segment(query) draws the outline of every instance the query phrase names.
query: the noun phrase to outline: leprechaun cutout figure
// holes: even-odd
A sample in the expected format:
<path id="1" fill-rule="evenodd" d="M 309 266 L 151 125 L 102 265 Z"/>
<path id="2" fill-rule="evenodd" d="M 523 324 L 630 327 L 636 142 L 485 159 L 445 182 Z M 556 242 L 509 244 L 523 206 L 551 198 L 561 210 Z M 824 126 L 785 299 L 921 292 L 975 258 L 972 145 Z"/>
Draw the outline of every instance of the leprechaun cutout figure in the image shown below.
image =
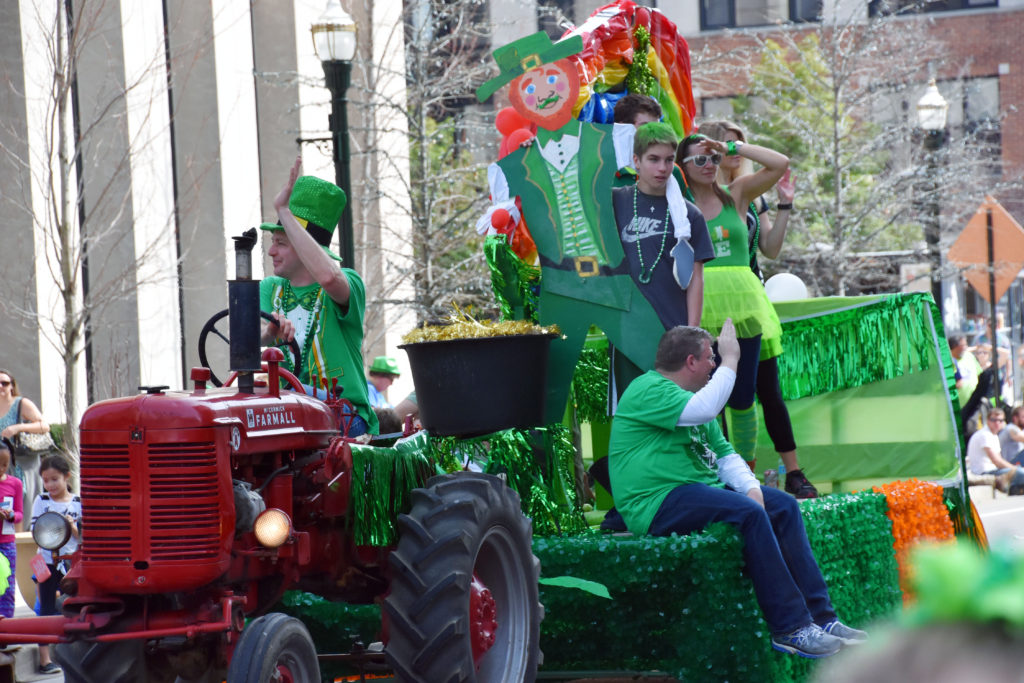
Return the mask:
<path id="1" fill-rule="evenodd" d="M 510 82 L 510 100 L 520 114 L 538 125 L 536 140 L 493 163 L 487 170 L 492 200 L 497 205 L 519 196 L 524 217 L 537 247 L 542 272 L 538 310 L 541 325 L 558 324 L 565 337 L 552 343 L 547 380 L 546 423 L 561 421 L 575 366 L 591 325 L 597 325 L 620 352 L 641 368 L 653 367 L 655 343 L 665 330 L 655 311 L 635 286 L 617 232 L 611 197 L 616 171 L 632 164 L 634 126 L 627 124 L 596 124 L 574 120 L 571 113 L 580 93 L 578 70 L 569 58 L 582 50 L 582 39 L 577 34 L 555 43 L 542 31 L 495 50 L 493 55 L 502 72 L 476 90 L 481 102 Z M 671 214 L 677 234 L 689 238 L 685 209 Z M 669 190 L 679 195 L 678 207 L 684 206 L 678 184 Z"/>

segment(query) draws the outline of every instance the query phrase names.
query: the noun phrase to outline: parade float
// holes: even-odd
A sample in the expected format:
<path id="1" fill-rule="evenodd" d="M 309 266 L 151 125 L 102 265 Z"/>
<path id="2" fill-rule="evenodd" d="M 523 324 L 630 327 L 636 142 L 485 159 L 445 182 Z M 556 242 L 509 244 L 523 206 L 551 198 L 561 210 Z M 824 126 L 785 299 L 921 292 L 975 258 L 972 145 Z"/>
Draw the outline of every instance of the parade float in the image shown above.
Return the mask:
<path id="1" fill-rule="evenodd" d="M 520 111 L 501 116 L 504 178 L 516 191 L 493 197 L 496 207 L 482 222 L 501 323 L 492 325 L 458 313 L 448 325 L 416 330 L 405 340 L 426 430 L 408 432 L 392 445 L 358 443 L 345 434 L 342 398 L 317 401 L 278 365 L 283 355 L 271 348 L 259 355 L 252 303 L 229 311 L 238 388 L 210 388 L 211 370 L 196 367 L 190 392 L 149 386 L 142 395 L 103 402 L 87 410 L 82 423 L 82 489 L 89 526 L 71 566 L 62 616 L 0 621 L 0 642 L 54 643 L 68 680 L 295 680 L 387 678 L 403 681 L 514 681 L 660 673 L 687 681 L 805 680 L 816 663 L 774 651 L 743 565 L 740 536 L 729 526 L 713 525 L 701 533 L 663 538 L 602 534 L 588 524 L 574 484 L 576 448 L 566 414 L 606 426 L 607 341 L 649 366 L 636 339 L 653 331 L 632 300 L 629 279 L 618 269 L 617 234 L 596 234 L 595 251 L 565 258 L 544 223 L 564 198 L 533 181 L 531 140 L 572 132 L 589 140 L 580 150 L 612 153 L 610 114 L 615 99 L 630 91 L 655 96 L 677 133 L 689 132 L 694 116 L 687 45 L 661 13 L 621 0 L 602 8 L 560 42 L 539 34 L 494 51 L 501 74 L 480 89 L 483 99 L 511 82 Z M 808 472 L 833 484 L 833 494 L 800 503 L 810 543 L 837 610 L 859 628 L 899 610 L 909 594 L 907 551 L 923 540 L 950 541 L 957 533 L 985 543 L 961 478 L 963 440 L 954 413 L 953 367 L 934 304 L 923 294 L 779 303 L 786 342 L 780 373 Z M 554 115 L 528 91 L 530 73 L 549 64 L 549 84 L 569 84 Z M 616 182 L 614 165 L 585 156 L 566 161 L 593 181 L 585 192 L 602 193 Z M 59 548 L 65 528 L 57 520 L 39 543 Z M 253 285 L 238 273 L 230 300 L 244 302 Z"/>
<path id="2" fill-rule="evenodd" d="M 603 7 L 556 43 L 536 34 L 494 51 L 501 74 L 477 91 L 483 100 L 509 83 L 512 106 L 497 114 L 501 159 L 491 172 L 493 209 L 479 221 L 496 300 L 505 322 L 559 326 L 546 364 L 519 363 L 520 374 L 547 374 L 542 421 L 526 427 L 509 414 L 511 428 L 484 434 L 471 427 L 416 435 L 394 447 L 419 450 L 444 470 L 477 469 L 503 477 L 519 494 L 525 514 L 533 520 L 533 551 L 541 563 L 540 598 L 546 609 L 539 642 L 543 655 L 538 681 L 663 673 L 686 681 L 806 680 L 817 662 L 774 652 L 749 580 L 743 574 L 740 536 L 729 527 L 715 524 L 702 533 L 664 538 L 604 534 L 586 522 L 573 485 L 572 421 L 583 421 L 584 441 L 596 459 L 607 439 L 608 343 L 630 352 L 632 337 L 651 333 L 625 302 L 630 285 L 615 277 L 617 236 L 600 233 L 594 253 L 567 258 L 550 225 L 566 189 L 538 181 L 532 148 L 567 135 L 580 137 L 582 150 L 603 150 L 615 102 L 627 92 L 649 94 L 660 102 L 666 119 L 680 135 L 692 130 L 694 112 L 687 45 L 662 14 L 622 0 Z M 896 614 L 911 599 L 909 552 L 924 541 L 946 543 L 961 535 L 984 547 L 985 539 L 962 478 L 963 439 L 956 414 L 954 371 L 936 306 L 926 294 L 813 299 L 777 303 L 787 349 L 780 359 L 781 386 L 799 437 L 802 466 L 833 493 L 800 503 L 809 540 L 838 612 L 855 627 Z M 416 345 L 448 343 L 456 357 L 460 335 L 456 326 L 419 330 L 406 344 L 419 394 L 419 371 L 432 379 L 430 406 L 420 397 L 423 411 L 503 410 L 489 392 L 497 389 L 491 370 L 504 363 L 500 355 L 473 371 L 461 366 L 449 376 L 419 369 Z M 289 594 L 286 608 L 302 616 L 326 649 L 375 640 L 373 607 L 345 611 L 307 595 Z M 577 162 L 590 183 L 585 192 L 605 192 L 616 180 L 582 151 Z M 451 402 L 435 383 L 476 386 L 483 393 Z M 579 89 L 538 99 L 538 68 L 546 84 Z M 770 442 L 759 443 L 760 462 L 775 464 Z M 384 514 L 373 521 L 385 533 L 392 521 Z M 600 207 L 587 205 L 590 218 L 600 223 Z M 472 329 L 476 323 L 458 314 L 454 320 Z M 505 374 L 500 385 L 516 381 Z"/>
<path id="3" fill-rule="evenodd" d="M 540 599 L 545 609 L 539 637 L 543 659 L 538 681 L 662 673 L 686 681 L 806 680 L 818 663 L 773 651 L 750 581 L 743 575 L 741 537 L 727 525 L 714 525 L 702 533 L 664 538 L 606 534 L 588 526 L 572 488 L 572 446 L 568 427 L 561 423 L 532 429 L 508 429 L 484 435 L 438 437 L 421 431 L 393 448 L 418 450 L 446 471 L 477 468 L 503 477 L 520 494 L 524 511 L 534 524 L 533 552 L 541 563 Z M 897 613 L 911 600 L 909 552 L 924 542 L 950 542 L 959 534 L 983 545 L 984 537 L 961 479 L 951 476 L 959 465 L 960 437 L 949 404 L 955 399 L 952 363 L 937 321 L 937 309 L 926 293 L 850 299 L 818 299 L 779 304 L 787 337 L 787 354 L 831 357 L 813 373 L 799 371 L 784 389 L 798 419 L 822 424 L 822 435 L 840 431 L 845 411 L 869 412 L 855 419 L 889 424 L 929 422 L 928 439 L 908 431 L 909 440 L 894 439 L 883 429 L 861 430 L 840 440 L 853 453 L 818 457 L 813 449 L 800 453 L 808 469 L 825 481 L 832 477 L 834 492 L 819 499 L 800 501 L 808 537 L 837 611 L 852 624 L 864 626 Z M 288 594 L 284 610 L 302 616 L 323 650 L 343 651 L 352 643 L 376 641 L 375 606 L 344 608 L 308 595 Z M 889 354 L 832 355 L 820 349 L 828 340 L 868 349 L 874 339 L 894 340 Z M 603 402 L 605 378 L 597 391 L 572 391 L 577 410 L 598 420 L 603 410 L 585 401 Z M 369 509 L 354 516 L 377 533 L 391 536 L 397 509 L 373 517 Z M 607 377 L 607 362 L 601 367 L 601 353 L 584 354 L 577 380 Z M 376 496 L 352 496 L 367 506 Z M 832 420 L 805 414 L 824 410 Z M 356 447 L 379 453 L 388 449 Z"/>

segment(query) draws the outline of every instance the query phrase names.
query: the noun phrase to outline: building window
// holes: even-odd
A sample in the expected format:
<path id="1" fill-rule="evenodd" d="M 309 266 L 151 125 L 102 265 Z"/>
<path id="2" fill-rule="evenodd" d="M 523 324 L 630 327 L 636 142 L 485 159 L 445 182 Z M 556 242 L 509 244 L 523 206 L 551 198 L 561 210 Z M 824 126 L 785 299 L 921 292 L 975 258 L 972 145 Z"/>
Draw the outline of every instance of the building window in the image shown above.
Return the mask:
<path id="1" fill-rule="evenodd" d="M 553 41 L 557 41 L 566 31 L 567 26 L 574 25 L 574 0 L 542 0 L 537 3 L 538 25 L 538 30 L 546 32 Z"/>
<path id="2" fill-rule="evenodd" d="M 822 3 L 821 0 L 790 0 L 790 20 L 794 22 L 816 22 L 821 20 Z"/>
<path id="3" fill-rule="evenodd" d="M 869 16 L 892 14 L 926 12 L 936 12 L 993 7 L 998 7 L 998 0 L 869 0 Z"/>
<path id="4" fill-rule="evenodd" d="M 790 21 L 798 22 L 819 21 L 822 4 L 822 0 L 701 0 L 701 29 L 708 30 L 771 25 Z"/>

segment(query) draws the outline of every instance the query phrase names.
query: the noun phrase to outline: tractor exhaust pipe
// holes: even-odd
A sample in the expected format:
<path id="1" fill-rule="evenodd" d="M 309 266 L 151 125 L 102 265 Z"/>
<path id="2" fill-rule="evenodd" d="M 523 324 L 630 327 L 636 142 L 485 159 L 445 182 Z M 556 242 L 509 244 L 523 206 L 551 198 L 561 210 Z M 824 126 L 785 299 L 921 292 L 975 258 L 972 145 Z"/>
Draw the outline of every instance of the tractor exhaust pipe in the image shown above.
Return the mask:
<path id="1" fill-rule="evenodd" d="M 230 369 L 238 374 L 237 382 L 240 393 L 254 393 L 254 373 L 261 371 L 260 334 L 259 281 L 252 279 L 252 251 L 257 241 L 257 233 L 255 228 L 251 228 L 239 236 L 233 237 L 235 244 L 235 261 L 236 279 L 228 281 L 230 352 Z"/>

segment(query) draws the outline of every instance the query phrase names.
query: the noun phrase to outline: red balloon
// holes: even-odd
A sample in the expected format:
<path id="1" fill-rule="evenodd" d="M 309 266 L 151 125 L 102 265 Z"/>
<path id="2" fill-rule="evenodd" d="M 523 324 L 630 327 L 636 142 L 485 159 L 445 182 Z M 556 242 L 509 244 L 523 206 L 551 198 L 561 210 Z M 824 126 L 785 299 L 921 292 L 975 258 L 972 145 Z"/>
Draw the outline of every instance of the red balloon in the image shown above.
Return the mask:
<path id="1" fill-rule="evenodd" d="M 524 143 L 535 137 L 534 133 L 528 128 L 521 128 L 521 129 L 514 131 L 508 138 L 510 145 L 513 149 L 520 147 Z"/>
<path id="2" fill-rule="evenodd" d="M 637 7 L 634 17 L 635 26 L 643 26 L 649 33 L 651 26 L 651 12 L 645 7 Z"/>
<path id="3" fill-rule="evenodd" d="M 530 123 L 512 107 L 505 107 L 496 115 L 495 122 L 495 126 L 504 138 L 510 135 L 518 129 L 529 127 Z"/>
<path id="4" fill-rule="evenodd" d="M 511 229 L 511 215 L 506 209 L 496 209 L 491 216 L 491 225 L 498 231 L 507 234 Z"/>
<path id="5" fill-rule="evenodd" d="M 517 150 L 524 143 L 534 137 L 534 133 L 529 128 L 521 128 L 514 131 L 502 140 L 499 150 L 499 159 Z"/>

